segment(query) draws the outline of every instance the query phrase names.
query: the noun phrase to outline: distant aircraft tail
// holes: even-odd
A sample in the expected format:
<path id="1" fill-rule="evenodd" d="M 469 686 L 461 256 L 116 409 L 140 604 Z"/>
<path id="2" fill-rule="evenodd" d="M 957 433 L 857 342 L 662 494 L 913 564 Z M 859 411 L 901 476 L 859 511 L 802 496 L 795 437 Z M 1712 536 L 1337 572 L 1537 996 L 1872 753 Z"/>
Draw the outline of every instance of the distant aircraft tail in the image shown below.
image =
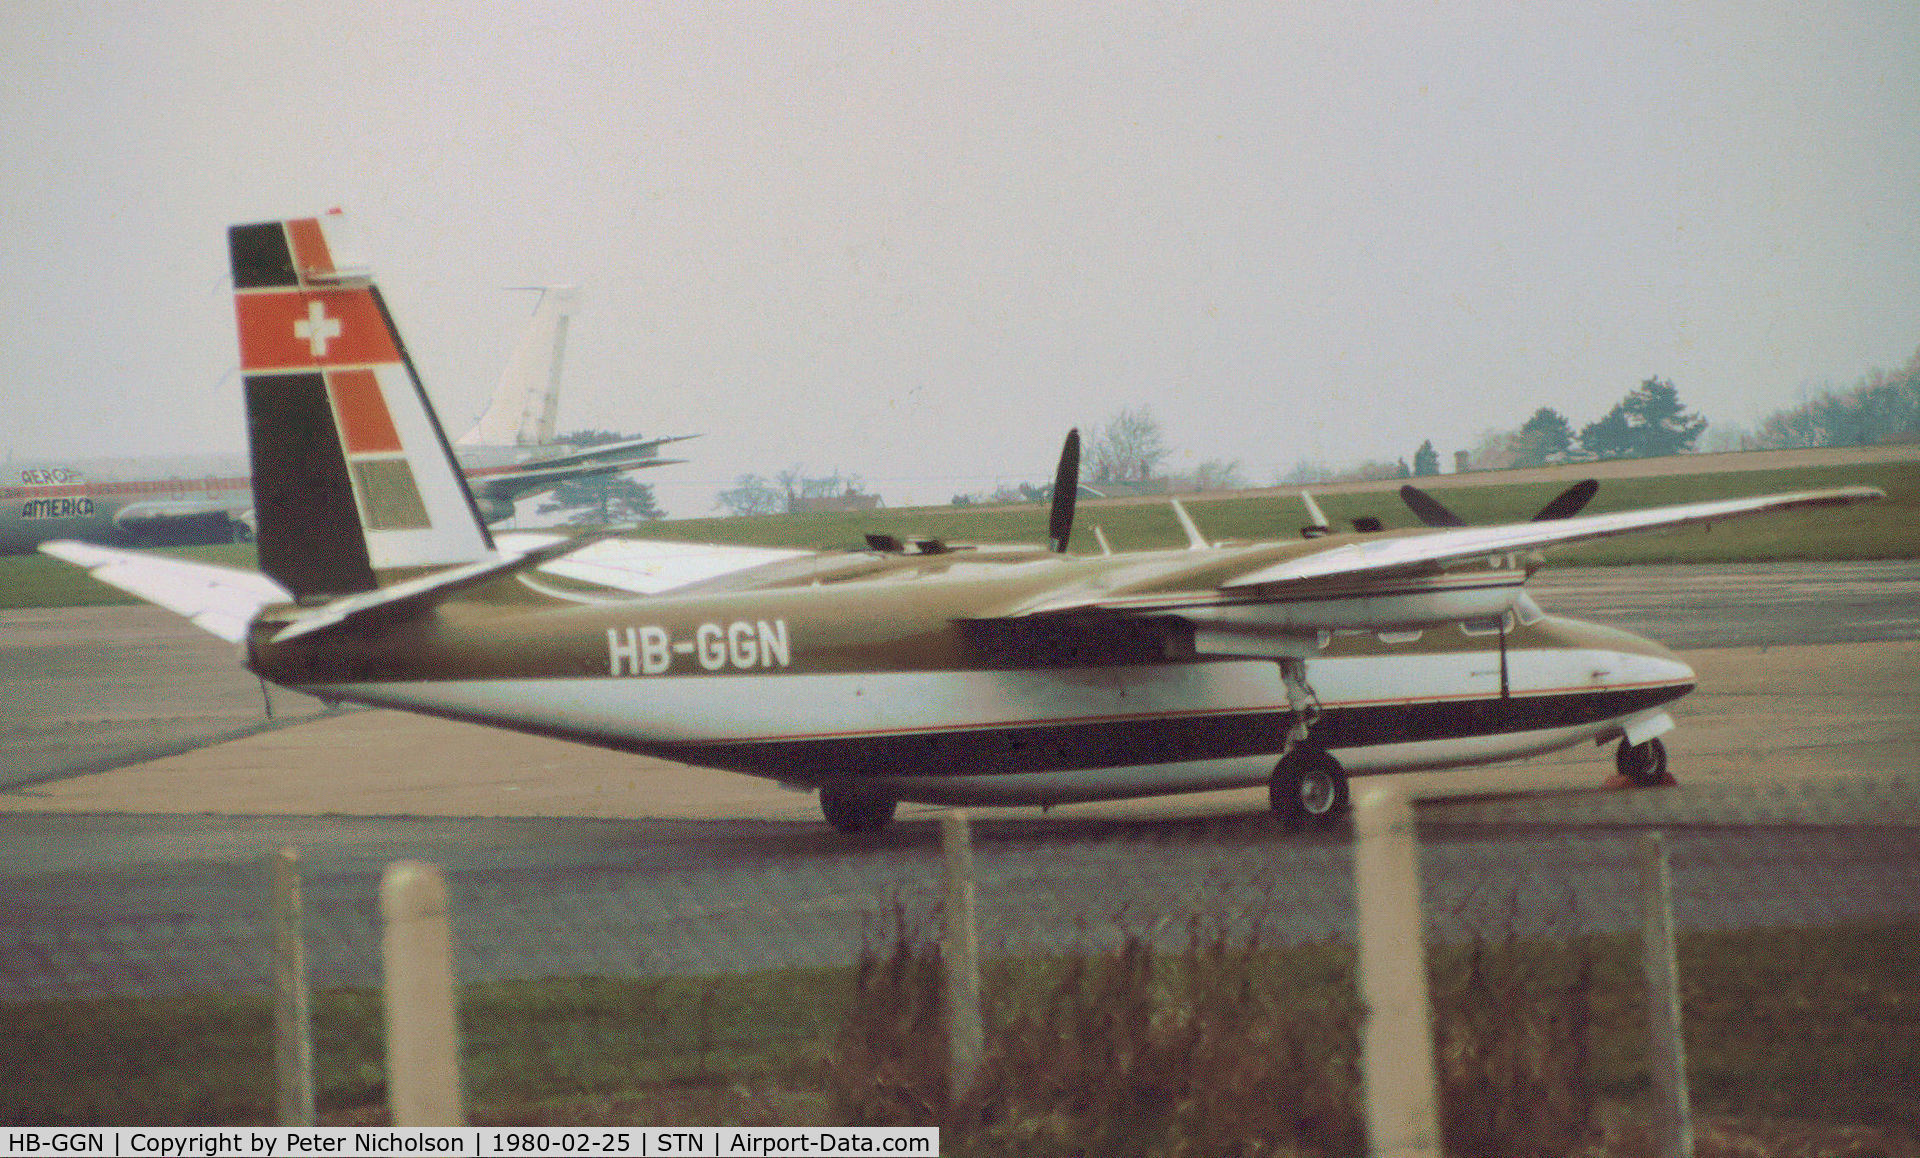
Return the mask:
<path id="1" fill-rule="evenodd" d="M 381 294 L 367 269 L 352 260 L 343 216 L 328 216 L 232 226 L 229 235 L 242 373 L 244 377 L 261 569 L 303 602 L 363 592 L 431 570 L 488 559 L 493 547 Z"/>
<path id="2" fill-rule="evenodd" d="M 532 317 L 504 369 L 489 406 L 474 427 L 458 438 L 458 445 L 505 446 L 541 446 L 553 443 L 559 391 L 570 317 L 579 297 L 576 286 L 539 286 L 540 296 Z"/>

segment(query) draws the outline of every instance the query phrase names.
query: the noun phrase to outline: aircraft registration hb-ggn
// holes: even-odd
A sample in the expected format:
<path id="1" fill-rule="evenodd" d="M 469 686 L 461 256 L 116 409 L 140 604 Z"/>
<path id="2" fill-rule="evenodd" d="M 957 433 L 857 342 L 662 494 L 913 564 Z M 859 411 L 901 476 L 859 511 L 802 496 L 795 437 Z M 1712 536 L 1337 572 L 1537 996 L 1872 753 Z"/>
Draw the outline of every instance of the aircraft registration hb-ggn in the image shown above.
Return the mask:
<path id="1" fill-rule="evenodd" d="M 1620 772 L 1642 784 L 1665 778 L 1666 706 L 1695 686 L 1694 671 L 1661 645 L 1619 630 L 1544 614 L 1524 590 L 1541 548 L 1565 542 L 1881 497 L 1864 486 L 1579 516 L 1592 484 L 1575 487 L 1528 523 L 1468 528 L 1423 492 L 1406 494 L 1426 528 L 1333 534 L 1308 498 L 1313 523 L 1298 540 L 1208 543 L 1179 506 L 1186 549 L 1070 554 L 1079 451 L 1071 433 L 1059 465 L 1046 547 L 976 546 L 871 535 L 865 550 L 819 553 L 722 546 L 490 535 L 471 500 L 378 290 L 367 273 L 308 260 L 308 220 L 234 226 L 230 238 L 263 575 L 71 543 L 44 548 L 244 646 L 245 665 L 268 681 L 328 699 L 410 710 L 757 775 L 817 790 L 826 819 L 849 832 L 886 825 L 899 801 L 1035 805 L 1268 784 L 1274 809 L 1294 828 L 1340 811 L 1353 775 L 1474 765 L 1617 739 Z"/>

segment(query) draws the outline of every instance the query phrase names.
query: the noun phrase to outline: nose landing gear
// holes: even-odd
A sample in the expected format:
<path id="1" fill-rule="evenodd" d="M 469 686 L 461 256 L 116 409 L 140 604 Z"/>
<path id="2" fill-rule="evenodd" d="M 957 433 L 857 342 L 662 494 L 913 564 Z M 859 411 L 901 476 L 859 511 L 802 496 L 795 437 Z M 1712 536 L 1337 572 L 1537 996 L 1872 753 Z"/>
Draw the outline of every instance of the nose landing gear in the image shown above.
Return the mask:
<path id="1" fill-rule="evenodd" d="M 837 830 L 843 833 L 873 832 L 885 828 L 895 816 L 897 801 L 890 796 L 848 787 L 829 785 L 820 788 L 819 803 L 823 816 Z"/>
<path id="2" fill-rule="evenodd" d="M 1619 777 L 1634 787 L 1672 786 L 1677 782 L 1668 771 L 1667 753 L 1662 741 L 1656 737 L 1635 746 L 1623 738 L 1616 750 L 1616 767 Z"/>

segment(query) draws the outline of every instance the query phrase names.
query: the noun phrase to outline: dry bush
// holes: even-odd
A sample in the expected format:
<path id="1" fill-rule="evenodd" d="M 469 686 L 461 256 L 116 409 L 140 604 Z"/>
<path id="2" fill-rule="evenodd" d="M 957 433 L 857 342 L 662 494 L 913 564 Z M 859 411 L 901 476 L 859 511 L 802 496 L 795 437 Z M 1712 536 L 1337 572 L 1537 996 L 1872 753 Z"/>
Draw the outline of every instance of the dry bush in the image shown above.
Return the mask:
<path id="1" fill-rule="evenodd" d="M 940 1125 L 943 1145 L 958 1153 L 1254 1156 L 1272 1154 L 1359 1155 L 1365 1148 L 1358 1036 L 1362 1019 L 1349 951 L 1321 945 L 1268 950 L 1254 933 L 1235 937 L 1195 924 L 1182 948 L 1167 952 L 1140 935 L 1128 935 L 1114 949 L 1001 965 L 987 981 L 986 1050 L 975 1087 L 957 1100 L 948 1097 L 945 1015 L 938 944 L 896 929 L 889 941 L 860 955 L 855 998 L 827 1068 L 828 1096 L 837 1120 L 848 1123 Z M 1591 1072 L 1594 963 L 1586 950 L 1511 937 L 1482 938 L 1438 952 L 1433 986 L 1437 1071 L 1446 1149 L 1453 1156 L 1590 1154 L 1598 1139 Z"/>
<path id="2" fill-rule="evenodd" d="M 1571 1153 L 1590 1139 L 1594 1114 L 1591 1025 L 1594 966 L 1590 956 L 1579 951 L 1522 942 L 1510 937 L 1500 944 L 1479 936 L 1465 947 L 1465 961 L 1440 969 L 1432 991 L 1438 1090 L 1445 1146 L 1452 1155 L 1548 1156 Z"/>
<path id="3" fill-rule="evenodd" d="M 946 1097 L 945 1025 L 937 946 L 897 933 L 887 948 L 862 953 L 854 1003 L 828 1068 L 829 1099 L 839 1120 L 864 1124 L 940 1124 L 948 1147 L 998 1154 L 1099 1153 L 1103 1154 L 1256 1155 L 1298 1152 L 1356 1153 L 1361 1149 L 1357 1060 L 1357 1008 L 1348 985 L 1318 985 L 1310 998 L 1291 994 L 1276 957 L 1251 939 L 1240 943 L 1195 932 L 1184 950 L 1166 955 L 1136 935 L 1110 951 L 1076 954 L 996 979 L 983 1064 L 975 1087 L 957 1102 Z"/>
<path id="4" fill-rule="evenodd" d="M 941 961 L 938 946 L 911 928 L 900 909 L 895 909 L 890 936 L 883 949 L 864 944 L 856 963 L 852 1004 L 822 1075 L 832 1116 L 839 1122 L 874 1126 L 939 1124 L 947 1108 L 948 1033 L 943 999 Z"/>

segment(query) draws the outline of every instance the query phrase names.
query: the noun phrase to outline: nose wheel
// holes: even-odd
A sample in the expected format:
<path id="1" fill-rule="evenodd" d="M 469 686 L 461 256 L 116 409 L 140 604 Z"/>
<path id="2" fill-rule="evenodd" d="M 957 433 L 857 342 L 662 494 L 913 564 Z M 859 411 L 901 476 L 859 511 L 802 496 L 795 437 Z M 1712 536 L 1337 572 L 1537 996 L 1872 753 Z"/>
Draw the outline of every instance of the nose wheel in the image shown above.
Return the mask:
<path id="1" fill-rule="evenodd" d="M 898 802 L 890 796 L 856 789 L 829 785 L 821 788 L 819 795 L 819 803 L 823 816 L 837 830 L 843 833 L 873 832 L 884 828 L 893 820 Z"/>
<path id="2" fill-rule="evenodd" d="M 1623 739 L 1616 749 L 1616 767 L 1619 774 L 1635 787 L 1651 787 L 1675 784 L 1675 779 L 1669 774 L 1666 749 L 1660 738 L 1654 738 L 1634 746 Z"/>
<path id="3" fill-rule="evenodd" d="M 1351 806 L 1348 779 L 1338 762 L 1325 752 L 1314 748 L 1296 747 L 1276 763 L 1270 782 L 1270 805 L 1288 832 L 1326 825 L 1335 816 Z"/>

